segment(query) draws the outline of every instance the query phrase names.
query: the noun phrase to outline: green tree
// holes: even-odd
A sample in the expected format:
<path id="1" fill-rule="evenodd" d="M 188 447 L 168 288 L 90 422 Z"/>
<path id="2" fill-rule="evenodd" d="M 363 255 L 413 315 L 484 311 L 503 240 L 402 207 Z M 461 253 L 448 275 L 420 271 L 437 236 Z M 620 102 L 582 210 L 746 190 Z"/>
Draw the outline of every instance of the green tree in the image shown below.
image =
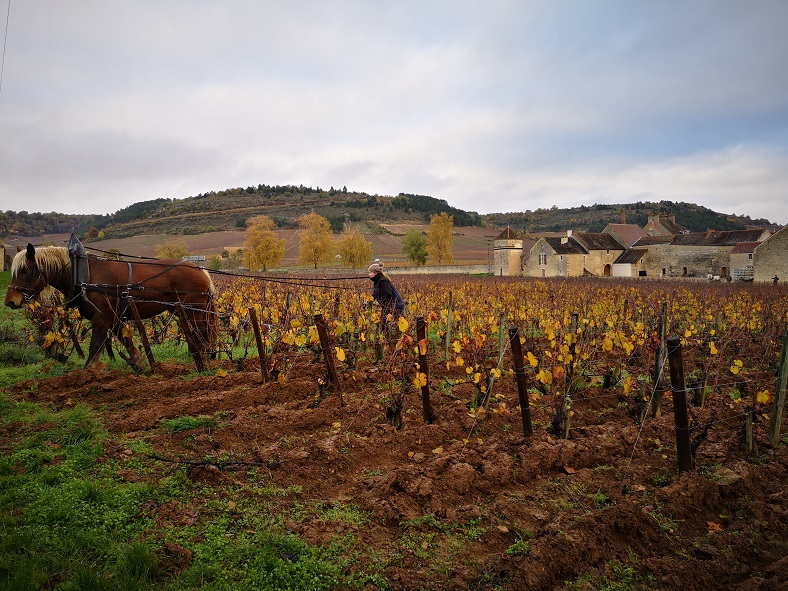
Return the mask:
<path id="1" fill-rule="evenodd" d="M 403 250 L 409 261 L 417 266 L 425 266 L 427 258 L 427 239 L 421 230 L 412 229 L 407 232 L 402 240 L 402 244 Z"/>
<path id="2" fill-rule="evenodd" d="M 221 270 L 222 264 L 222 258 L 218 255 L 212 255 L 207 258 L 207 267 L 209 270 L 216 271 Z"/>
<path id="3" fill-rule="evenodd" d="M 434 214 L 430 216 L 430 226 L 427 238 L 427 252 L 429 256 L 437 265 L 453 263 L 453 256 L 452 252 L 453 240 L 452 229 L 453 231 L 453 217 L 443 212 L 439 214 Z"/>
<path id="4" fill-rule="evenodd" d="M 286 242 L 285 238 L 280 238 L 274 229 L 274 222 L 270 217 L 263 215 L 248 218 L 244 244 L 244 259 L 246 267 L 252 270 L 259 270 L 266 271 L 270 268 L 281 264 L 284 257 Z"/>
<path id="5" fill-rule="evenodd" d="M 337 241 L 337 250 L 341 257 L 343 265 L 354 269 L 361 268 L 367 265 L 372 258 L 372 244 L 361 233 L 357 228 L 352 228 L 343 233 Z"/>
<path id="6" fill-rule="evenodd" d="M 227 261 L 227 268 L 232 271 L 235 271 L 239 269 L 243 260 L 243 250 L 239 248 L 232 252 L 228 254 Z"/>
<path id="7" fill-rule="evenodd" d="M 190 251 L 187 244 L 184 240 L 176 240 L 167 242 L 159 246 L 156 251 L 157 258 L 166 259 L 179 259 L 190 255 Z"/>
<path id="8" fill-rule="evenodd" d="M 334 245 L 330 223 L 326 218 L 315 213 L 310 213 L 302 216 L 299 221 L 300 230 L 299 235 L 299 263 L 304 264 L 312 264 L 316 270 L 318 264 L 329 261 L 333 255 Z"/>

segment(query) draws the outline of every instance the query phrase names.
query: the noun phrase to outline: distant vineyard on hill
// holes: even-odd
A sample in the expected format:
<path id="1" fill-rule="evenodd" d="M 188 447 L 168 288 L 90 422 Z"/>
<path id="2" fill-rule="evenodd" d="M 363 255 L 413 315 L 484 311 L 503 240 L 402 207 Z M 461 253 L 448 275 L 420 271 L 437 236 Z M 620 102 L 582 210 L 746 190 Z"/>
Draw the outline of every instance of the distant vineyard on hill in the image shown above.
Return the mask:
<path id="1" fill-rule="evenodd" d="M 650 211 L 665 211 L 675 214 L 677 221 L 692 231 L 743 229 L 751 225 L 769 225 L 769 220 L 718 213 L 699 205 L 666 201 L 623 204 L 598 204 L 569 208 L 542 208 L 520 212 L 481 214 L 452 207 L 446 200 L 423 195 L 401 193 L 396 196 L 383 196 L 332 188 L 328 190 L 297 185 L 261 185 L 213 191 L 181 199 L 160 198 L 136 203 L 108 215 L 71 215 L 56 213 L 0 212 L 0 239 L 12 236 L 39 236 L 73 231 L 81 236 L 94 237 L 99 233 L 105 238 L 122 238 L 144 234 L 192 235 L 212 232 L 244 229 L 248 218 L 258 215 L 269 215 L 280 229 L 295 228 L 302 213 L 315 212 L 327 218 L 336 232 L 340 232 L 346 222 L 363 222 L 370 227 L 395 223 L 426 223 L 433 214 L 445 212 L 454 217 L 455 226 L 486 226 L 494 228 L 510 227 L 532 233 L 572 230 L 599 232 L 609 223 L 618 223 L 624 215 L 627 222 L 644 226 Z"/>

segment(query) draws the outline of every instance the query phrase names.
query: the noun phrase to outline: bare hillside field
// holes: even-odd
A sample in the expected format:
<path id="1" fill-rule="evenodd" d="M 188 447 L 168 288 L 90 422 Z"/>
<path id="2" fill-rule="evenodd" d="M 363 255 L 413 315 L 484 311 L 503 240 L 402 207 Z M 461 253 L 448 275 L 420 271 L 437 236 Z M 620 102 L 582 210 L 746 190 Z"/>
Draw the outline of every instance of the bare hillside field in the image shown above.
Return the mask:
<path id="1" fill-rule="evenodd" d="M 97 240 L 85 242 L 86 247 L 138 256 L 155 257 L 157 249 L 163 244 L 176 242 L 186 244 L 191 254 L 204 256 L 221 255 L 223 250 L 232 251 L 244 246 L 244 230 L 222 231 L 191 235 L 147 234 L 124 238 Z M 456 264 L 486 263 L 492 255 L 492 240 L 498 233 L 494 229 L 482 227 L 455 227 L 453 251 Z M 395 266 L 407 266 L 408 262 L 402 250 L 401 240 L 407 230 L 415 228 L 427 233 L 429 226 L 425 224 L 397 224 L 383 226 L 387 232 L 372 232 L 364 235 L 372 244 L 373 256 Z M 298 257 L 298 230 L 286 229 L 277 231 L 287 242 L 283 267 L 296 266 Z M 24 246 L 28 243 L 67 245 L 69 234 L 51 234 L 35 239 L 20 237 L 9 239 L 7 243 L 13 246 Z"/>

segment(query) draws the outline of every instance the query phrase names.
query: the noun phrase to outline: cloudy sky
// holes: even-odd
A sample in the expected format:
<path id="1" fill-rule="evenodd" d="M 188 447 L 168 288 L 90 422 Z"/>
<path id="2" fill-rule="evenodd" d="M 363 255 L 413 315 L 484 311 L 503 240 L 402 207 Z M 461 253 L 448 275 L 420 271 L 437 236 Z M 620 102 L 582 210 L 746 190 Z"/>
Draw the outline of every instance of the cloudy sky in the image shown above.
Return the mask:
<path id="1" fill-rule="evenodd" d="M 788 224 L 788 2 L 777 0 L 590 0 L 285 0 L 0 0 L 0 23 L 8 21 L 0 96 L 0 210 L 107 214 L 135 202 L 162 197 L 181 198 L 212 190 L 264 183 L 335 187 L 382 195 L 417 193 L 444 199 L 454 206 L 483 213 L 651 200 L 692 201 L 726 213 L 740 213 Z"/>

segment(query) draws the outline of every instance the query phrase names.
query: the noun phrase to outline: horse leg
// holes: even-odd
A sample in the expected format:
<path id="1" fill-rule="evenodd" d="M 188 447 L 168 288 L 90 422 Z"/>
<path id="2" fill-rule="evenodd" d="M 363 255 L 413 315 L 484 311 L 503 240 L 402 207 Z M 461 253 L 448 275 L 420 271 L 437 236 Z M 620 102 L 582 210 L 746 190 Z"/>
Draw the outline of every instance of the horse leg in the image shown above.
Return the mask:
<path id="1" fill-rule="evenodd" d="M 100 321 L 94 321 L 92 324 L 91 337 L 87 359 L 85 367 L 97 367 L 101 365 L 100 358 L 109 337 L 109 327 L 104 323 Z"/>

